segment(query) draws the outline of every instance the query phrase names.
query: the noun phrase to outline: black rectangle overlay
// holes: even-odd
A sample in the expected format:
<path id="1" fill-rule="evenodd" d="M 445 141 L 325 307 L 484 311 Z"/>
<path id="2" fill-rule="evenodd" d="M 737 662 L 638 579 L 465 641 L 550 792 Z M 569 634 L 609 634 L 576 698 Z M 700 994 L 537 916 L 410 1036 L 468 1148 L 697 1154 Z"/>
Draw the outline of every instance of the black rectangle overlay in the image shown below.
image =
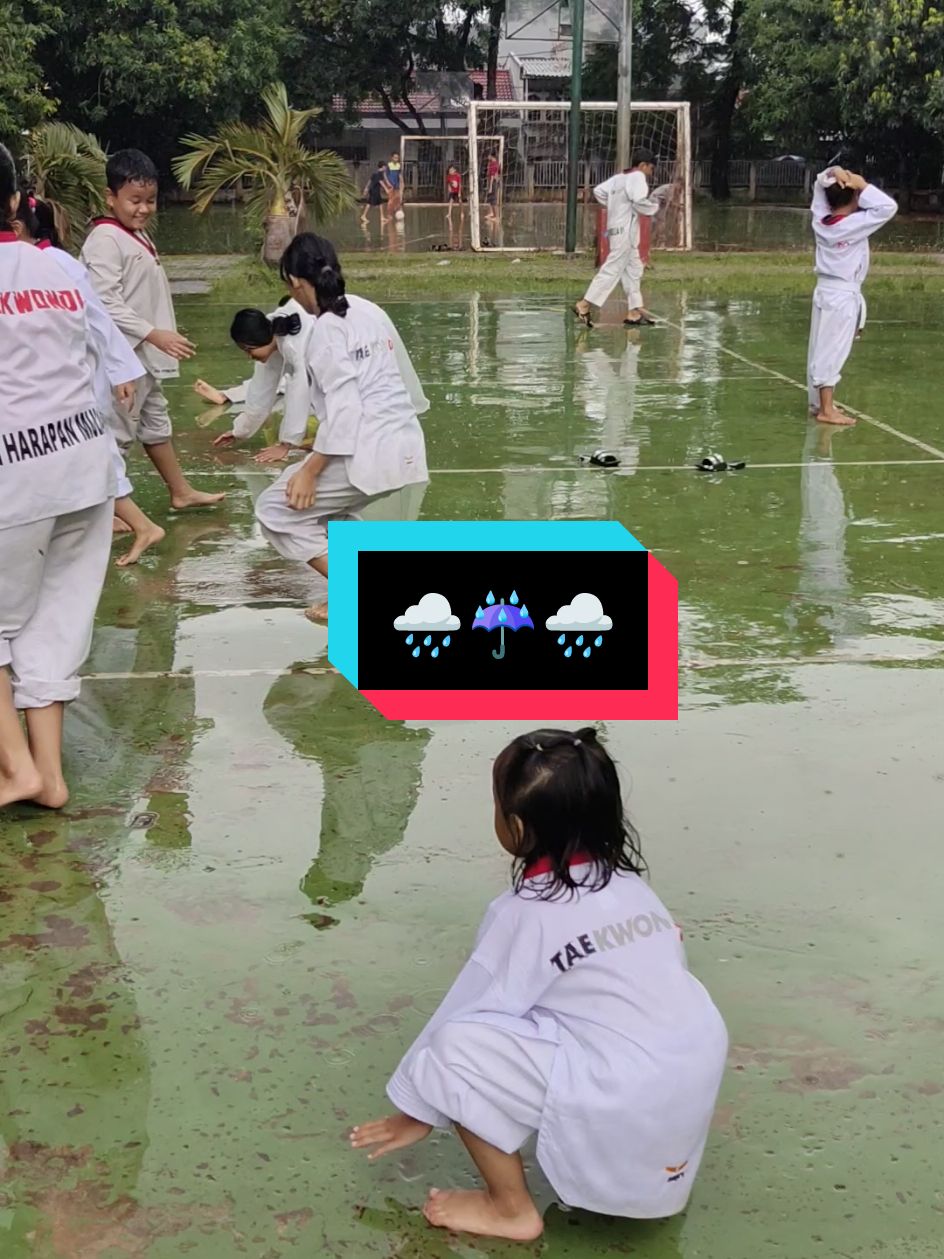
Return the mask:
<path id="1" fill-rule="evenodd" d="M 609 552 L 382 552 L 360 551 L 358 558 L 358 685 L 360 690 L 646 690 L 648 683 L 648 553 L 644 551 Z M 445 597 L 461 626 L 457 629 L 395 629 L 394 622 L 431 592 Z M 546 628 L 546 621 L 583 592 L 596 596 L 613 628 L 591 623 L 578 629 Z M 477 608 L 501 607 L 502 598 L 508 608 L 504 631 L 504 655 L 500 660 L 502 625 L 474 629 Z M 535 626 L 510 629 L 524 605 Z M 486 619 L 498 620 L 494 611 Z"/>

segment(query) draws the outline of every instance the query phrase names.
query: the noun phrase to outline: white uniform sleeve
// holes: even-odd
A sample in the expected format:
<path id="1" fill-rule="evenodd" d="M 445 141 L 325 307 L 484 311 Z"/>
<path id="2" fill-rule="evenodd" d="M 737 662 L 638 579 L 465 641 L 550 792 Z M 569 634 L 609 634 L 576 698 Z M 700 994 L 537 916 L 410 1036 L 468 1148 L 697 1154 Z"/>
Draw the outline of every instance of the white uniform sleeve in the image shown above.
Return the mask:
<path id="1" fill-rule="evenodd" d="M 88 327 L 94 340 L 94 350 L 103 367 L 109 383 L 113 387 L 139 379 L 145 374 L 145 369 L 103 304 L 89 281 L 85 280 L 79 286 L 86 303 Z"/>
<path id="2" fill-rule="evenodd" d="M 633 171 L 627 178 L 625 192 L 635 214 L 651 217 L 658 213 L 661 203 L 659 199 L 649 196 L 648 184 L 644 175 L 639 171 Z"/>
<path id="3" fill-rule="evenodd" d="M 825 194 L 825 189 L 832 177 L 832 172 L 834 168 L 830 167 L 817 175 L 813 188 L 813 196 L 810 210 L 814 219 L 819 220 L 832 212 Z"/>
<path id="4" fill-rule="evenodd" d="M 349 456 L 355 453 L 363 409 L 356 366 L 349 352 L 344 328 L 338 316 L 323 315 L 319 319 L 310 341 L 309 360 L 313 378 L 325 397 L 325 414 L 319 417 L 319 426 L 313 448 L 318 453 L 331 456 Z"/>
<path id="5" fill-rule="evenodd" d="M 898 206 L 895 200 L 873 185 L 869 184 L 860 193 L 858 211 L 848 216 L 840 228 L 840 237 L 851 242 L 868 238 L 881 228 L 897 214 Z"/>
<path id="6" fill-rule="evenodd" d="M 248 386 L 245 409 L 235 417 L 232 431 L 237 439 L 241 441 L 247 440 L 256 434 L 273 411 L 278 394 L 278 389 L 284 366 L 281 353 L 277 350 L 264 362 L 257 362 L 251 379 Z"/>
<path id="7" fill-rule="evenodd" d="M 90 274 L 92 282 L 106 309 L 120 330 L 135 346 L 147 338 L 154 329 L 150 323 L 138 315 L 124 300 L 122 279 L 123 273 L 119 243 L 106 231 L 92 230 L 83 246 L 82 259 Z"/>
<path id="8" fill-rule="evenodd" d="M 294 447 L 301 446 L 306 436 L 309 416 L 311 412 L 311 392 L 306 363 L 308 339 L 304 331 L 289 340 L 293 341 L 292 350 L 292 370 L 286 377 L 283 415 L 279 431 L 279 442 Z"/>
<path id="9" fill-rule="evenodd" d="M 608 203 L 610 197 L 616 190 L 622 177 L 619 175 L 614 175 L 594 188 L 593 193 L 594 197 L 600 204 L 605 205 Z"/>
<path id="10" fill-rule="evenodd" d="M 409 354 L 396 327 L 386 312 L 381 310 L 383 321 L 393 343 L 398 369 L 417 415 L 421 415 L 429 411 L 430 405 Z"/>

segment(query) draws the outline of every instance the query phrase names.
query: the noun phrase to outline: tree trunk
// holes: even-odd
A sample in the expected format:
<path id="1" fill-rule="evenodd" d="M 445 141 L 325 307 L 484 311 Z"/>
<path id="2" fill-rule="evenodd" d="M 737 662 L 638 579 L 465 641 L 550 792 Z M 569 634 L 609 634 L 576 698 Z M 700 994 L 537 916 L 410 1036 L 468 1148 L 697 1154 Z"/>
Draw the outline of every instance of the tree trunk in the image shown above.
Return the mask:
<path id="1" fill-rule="evenodd" d="M 505 9 L 505 0 L 493 0 L 489 7 L 489 22 L 487 56 L 487 75 L 486 96 L 490 101 L 497 98 L 497 83 L 498 61 L 502 21 Z"/>
<path id="2" fill-rule="evenodd" d="M 296 233 L 297 222 L 295 216 L 285 213 L 270 213 L 265 219 L 265 231 L 262 255 L 264 261 L 271 266 L 278 266 L 283 254 Z"/>
<path id="3" fill-rule="evenodd" d="M 725 200 L 731 198 L 728 175 L 728 165 L 731 155 L 731 138 L 734 116 L 743 81 L 743 60 L 740 48 L 740 26 L 747 0 L 734 0 L 726 43 L 729 55 L 728 69 L 719 86 L 715 106 L 715 135 L 711 161 L 711 192 L 714 199 Z"/>

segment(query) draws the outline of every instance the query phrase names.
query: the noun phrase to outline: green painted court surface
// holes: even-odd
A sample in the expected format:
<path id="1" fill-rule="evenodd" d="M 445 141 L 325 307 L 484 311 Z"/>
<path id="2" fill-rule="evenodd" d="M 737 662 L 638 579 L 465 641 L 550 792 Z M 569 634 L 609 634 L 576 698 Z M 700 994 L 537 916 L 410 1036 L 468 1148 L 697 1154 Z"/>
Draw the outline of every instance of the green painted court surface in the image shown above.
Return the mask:
<path id="1" fill-rule="evenodd" d="M 224 511 L 171 521 L 167 543 L 137 569 L 110 575 L 82 698 L 68 716 L 73 803 L 61 817 L 20 809 L 0 823 L 0 1136 L 0 1253 L 4 1259 L 220 1259 L 303 1255 L 419 1259 L 522 1253 L 564 1259 L 626 1254 L 643 1259 L 924 1259 L 941 1254 L 944 993 L 940 960 L 944 575 L 944 374 L 937 302 L 880 295 L 842 393 L 868 420 L 832 436 L 806 424 L 803 380 L 808 310 L 805 299 L 671 297 L 649 299 L 669 324 L 629 335 L 613 321 L 582 335 L 559 300 L 476 298 L 389 304 L 433 401 L 426 425 L 432 475 L 421 518 L 620 518 L 680 579 L 681 710 L 678 724 L 605 726 L 606 741 L 623 766 L 656 888 L 684 926 L 691 965 L 719 1003 L 731 1030 L 731 1059 L 710 1147 L 688 1213 L 664 1224 L 613 1222 L 559 1209 L 536 1178 L 548 1229 L 542 1243 L 521 1249 L 433 1234 L 417 1212 L 428 1187 L 473 1183 L 458 1142 L 447 1134 L 372 1168 L 347 1150 L 346 1129 L 384 1110 L 383 1082 L 457 971 L 485 905 L 508 875 L 491 832 L 490 761 L 517 726 L 387 724 L 329 669 L 325 635 L 300 617 L 313 584 L 269 551 L 253 527 L 251 500 L 269 477 L 240 454 L 214 455 L 189 383 L 197 373 L 219 385 L 240 380 L 245 364 L 224 342 L 231 309 L 199 297 L 180 298 L 179 315 L 201 354 L 171 395 L 183 459 L 201 486 L 228 490 Z M 749 460 L 744 472 L 704 477 L 690 468 L 707 450 Z M 155 478 L 137 463 L 137 497 L 161 522 L 167 515 Z M 618 472 L 586 468 L 577 458 L 603 444 L 621 452 Z"/>

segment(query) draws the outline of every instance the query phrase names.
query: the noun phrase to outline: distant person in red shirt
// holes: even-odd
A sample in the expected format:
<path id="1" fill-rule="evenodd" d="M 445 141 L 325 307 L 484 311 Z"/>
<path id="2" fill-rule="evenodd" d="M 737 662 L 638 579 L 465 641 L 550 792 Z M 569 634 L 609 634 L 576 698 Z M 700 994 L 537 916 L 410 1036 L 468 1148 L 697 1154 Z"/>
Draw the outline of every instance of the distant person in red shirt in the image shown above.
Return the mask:
<path id="1" fill-rule="evenodd" d="M 489 206 L 488 217 L 493 220 L 497 217 L 497 209 L 500 197 L 501 165 L 497 153 L 493 152 L 489 156 L 487 164 L 487 176 L 486 201 Z"/>
<path id="2" fill-rule="evenodd" d="M 447 221 L 451 226 L 452 220 L 452 208 L 454 204 L 462 204 L 463 179 L 462 175 L 454 165 L 449 165 L 446 177 L 446 187 L 448 208 L 447 213 Z M 464 217 L 464 208 L 461 212 Z"/>

